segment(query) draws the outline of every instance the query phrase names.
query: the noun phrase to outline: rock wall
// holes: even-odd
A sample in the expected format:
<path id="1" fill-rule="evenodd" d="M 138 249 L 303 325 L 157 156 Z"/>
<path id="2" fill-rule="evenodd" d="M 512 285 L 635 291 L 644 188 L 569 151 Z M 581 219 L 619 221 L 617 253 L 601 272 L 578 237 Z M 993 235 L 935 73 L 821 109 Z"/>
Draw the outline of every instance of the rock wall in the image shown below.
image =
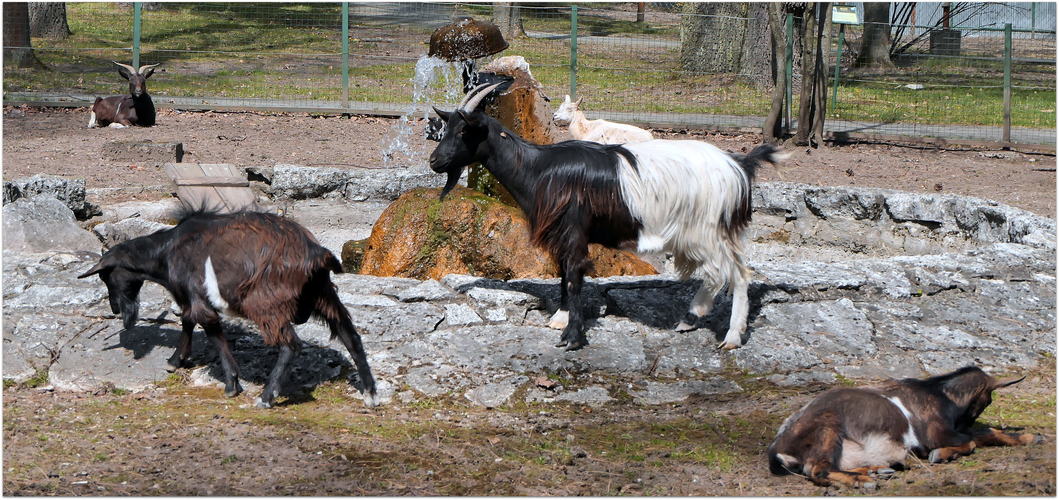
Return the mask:
<path id="1" fill-rule="evenodd" d="M 747 378 L 787 385 L 935 374 L 972 363 L 1000 372 L 1016 372 L 1054 359 L 1056 347 L 1055 221 L 986 200 L 872 189 L 829 188 L 777 183 L 756 186 L 751 250 L 764 247 L 803 249 L 811 256 L 834 251 L 835 259 L 792 258 L 779 252 L 749 259 L 754 271 L 747 345 L 730 353 L 713 350 L 726 328 L 731 304 L 723 298 L 695 332 L 673 332 L 699 282 L 677 282 L 668 275 L 588 279 L 585 288 L 590 346 L 572 353 L 554 347 L 560 332 L 544 327 L 559 297 L 558 279 L 493 280 L 455 274 L 432 280 L 337 274 L 335 282 L 363 337 L 385 401 L 406 402 L 426 397 L 453 396 L 490 408 L 515 402 L 571 402 L 600 405 L 619 400 L 658 405 L 695 395 L 738 392 Z M 22 381 L 44 371 L 57 389 L 90 390 L 108 384 L 134 391 L 165 379 L 164 362 L 175 346 L 180 331 L 165 293 L 155 284 L 144 285 L 140 326 L 124 332 L 106 300 L 106 289 L 98 279 L 76 280 L 76 276 L 94 263 L 98 254 L 52 250 L 5 251 L 3 262 L 3 378 Z M 296 358 L 287 391 L 348 375 L 351 361 L 322 325 L 311 323 L 296 328 L 305 346 Z M 248 386 L 262 384 L 276 356 L 244 321 L 224 323 Z M 215 351 L 196 333 L 191 376 L 196 383 L 218 385 L 221 373 Z M 111 229 L 144 230 L 143 220 L 166 223 L 143 208 L 107 209 Z M 546 375 L 562 373 L 563 383 L 539 383 Z M 328 192 L 349 193 L 349 177 Z M 377 193 L 391 193 L 391 187 L 379 185 Z"/>

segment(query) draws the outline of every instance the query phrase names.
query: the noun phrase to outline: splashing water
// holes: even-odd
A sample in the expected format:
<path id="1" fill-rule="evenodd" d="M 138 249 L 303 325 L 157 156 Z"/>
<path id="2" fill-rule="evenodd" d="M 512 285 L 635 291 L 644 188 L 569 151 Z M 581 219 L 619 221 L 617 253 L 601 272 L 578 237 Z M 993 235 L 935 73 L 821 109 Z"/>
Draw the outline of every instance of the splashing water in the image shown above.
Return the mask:
<path id="1" fill-rule="evenodd" d="M 392 138 L 384 139 L 384 144 L 382 149 L 383 163 L 389 166 L 393 161 L 408 166 L 422 161 L 420 153 L 412 148 L 410 142 L 414 133 L 413 124 L 418 112 L 420 118 L 426 119 L 433 104 L 443 109 L 446 104 L 453 106 L 461 99 L 462 83 L 459 63 L 446 61 L 437 57 L 421 56 L 415 66 L 415 72 L 412 78 L 413 88 L 413 99 L 408 109 L 398 120 L 393 129 Z"/>

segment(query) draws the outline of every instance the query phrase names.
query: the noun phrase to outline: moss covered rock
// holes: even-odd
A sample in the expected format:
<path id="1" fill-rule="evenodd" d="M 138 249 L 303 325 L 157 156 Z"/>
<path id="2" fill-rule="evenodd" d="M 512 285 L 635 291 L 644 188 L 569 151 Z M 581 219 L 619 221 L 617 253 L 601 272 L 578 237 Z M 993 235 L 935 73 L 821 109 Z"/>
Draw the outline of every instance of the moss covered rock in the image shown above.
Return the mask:
<path id="1" fill-rule="evenodd" d="M 402 195 L 384 211 L 376 222 L 365 246 L 360 273 L 381 276 L 396 276 L 423 279 L 437 279 L 451 273 L 465 274 L 500 279 L 557 277 L 557 267 L 548 254 L 530 243 L 529 223 L 519 209 L 499 202 L 480 193 L 460 186 L 453 190 L 442 203 L 438 199 L 439 189 L 416 189 Z M 654 267 L 629 252 L 590 245 L 590 255 L 596 267 L 591 276 L 640 275 L 657 273 Z"/>

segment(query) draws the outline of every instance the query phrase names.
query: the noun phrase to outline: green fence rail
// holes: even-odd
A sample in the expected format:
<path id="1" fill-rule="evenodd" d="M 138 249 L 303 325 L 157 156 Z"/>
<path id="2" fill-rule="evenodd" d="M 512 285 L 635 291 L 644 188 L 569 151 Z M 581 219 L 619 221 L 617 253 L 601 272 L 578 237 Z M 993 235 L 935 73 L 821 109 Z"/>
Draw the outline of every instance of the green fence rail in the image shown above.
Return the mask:
<path id="1" fill-rule="evenodd" d="M 412 102 L 414 72 L 433 30 L 461 15 L 492 19 L 493 3 L 90 3 L 70 2 L 65 4 L 72 35 L 64 39 L 32 38 L 33 51 L 46 68 L 4 68 L 5 104 L 51 96 L 78 104 L 94 96 L 123 93 L 125 86 L 110 61 L 131 61 L 136 65 L 162 63 L 148 85 L 160 105 L 403 114 Z M 716 4 L 647 3 L 641 20 L 634 3 L 521 5 L 521 26 L 507 35 L 511 47 L 499 55 L 524 55 L 549 98 L 561 100 L 564 93 L 584 97 L 583 109 L 591 116 L 672 127 L 760 127 L 770 105 L 771 56 L 766 17 L 753 5 L 739 12 Z M 893 58 L 894 67 L 881 71 L 856 66 L 864 26 L 846 26 L 840 53 L 837 25 L 830 36 L 831 93 L 827 129 L 916 137 L 940 137 L 1055 145 L 1055 31 L 1042 31 L 1037 10 L 1031 30 L 980 27 L 960 29 L 957 38 L 924 37 Z M 787 65 L 788 89 L 796 88 L 801 57 L 793 50 Z M 792 89 L 786 119 L 797 115 L 797 99 Z M 800 20 L 789 16 L 786 31 L 790 40 Z M 905 33 L 923 34 L 929 27 L 906 27 Z M 1011 48 L 1005 51 L 1006 32 Z"/>

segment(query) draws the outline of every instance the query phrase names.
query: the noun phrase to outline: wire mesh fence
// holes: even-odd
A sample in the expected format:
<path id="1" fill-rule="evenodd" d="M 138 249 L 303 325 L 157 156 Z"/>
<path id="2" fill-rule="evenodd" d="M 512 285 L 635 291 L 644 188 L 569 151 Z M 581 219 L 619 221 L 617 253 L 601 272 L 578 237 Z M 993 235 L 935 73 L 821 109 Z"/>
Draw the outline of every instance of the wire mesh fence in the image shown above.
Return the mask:
<path id="1" fill-rule="evenodd" d="M 129 62 L 138 55 L 139 64 L 163 63 L 148 84 L 157 103 L 193 107 L 235 107 L 404 114 L 412 103 L 425 100 L 415 84 L 431 32 L 461 16 L 496 20 L 495 3 L 348 3 L 347 30 L 343 30 L 343 3 L 142 3 L 138 40 L 133 3 L 69 3 L 65 7 L 71 35 L 66 38 L 33 37 L 32 49 L 42 66 L 4 68 L 5 103 L 43 93 L 77 100 L 122 93 L 126 87 L 110 61 Z M 522 55 L 552 101 L 573 93 L 585 98 L 582 108 L 591 116 L 664 126 L 760 127 L 771 103 L 772 55 L 766 11 L 751 4 L 594 3 L 590 4 L 522 4 L 518 10 L 519 23 L 505 34 L 510 46 L 497 56 Z M 1005 56 L 1010 53 L 1010 120 L 1014 142 L 1055 145 L 1055 10 L 1043 5 L 1033 9 L 1032 27 L 1012 30 L 1008 53 L 1002 25 L 972 17 L 977 26 L 940 32 L 932 26 L 892 26 L 907 46 L 893 56 L 894 67 L 879 71 L 857 65 L 865 26 L 831 27 L 830 68 L 839 67 L 838 74 L 829 74 L 828 128 L 913 136 L 935 136 L 1001 141 L 1005 118 Z M 455 68 L 448 67 L 449 76 L 427 85 L 456 87 Z M 451 91 L 440 94 L 449 100 L 460 97 Z M 5 53 L 11 43 L 5 35 Z"/>

